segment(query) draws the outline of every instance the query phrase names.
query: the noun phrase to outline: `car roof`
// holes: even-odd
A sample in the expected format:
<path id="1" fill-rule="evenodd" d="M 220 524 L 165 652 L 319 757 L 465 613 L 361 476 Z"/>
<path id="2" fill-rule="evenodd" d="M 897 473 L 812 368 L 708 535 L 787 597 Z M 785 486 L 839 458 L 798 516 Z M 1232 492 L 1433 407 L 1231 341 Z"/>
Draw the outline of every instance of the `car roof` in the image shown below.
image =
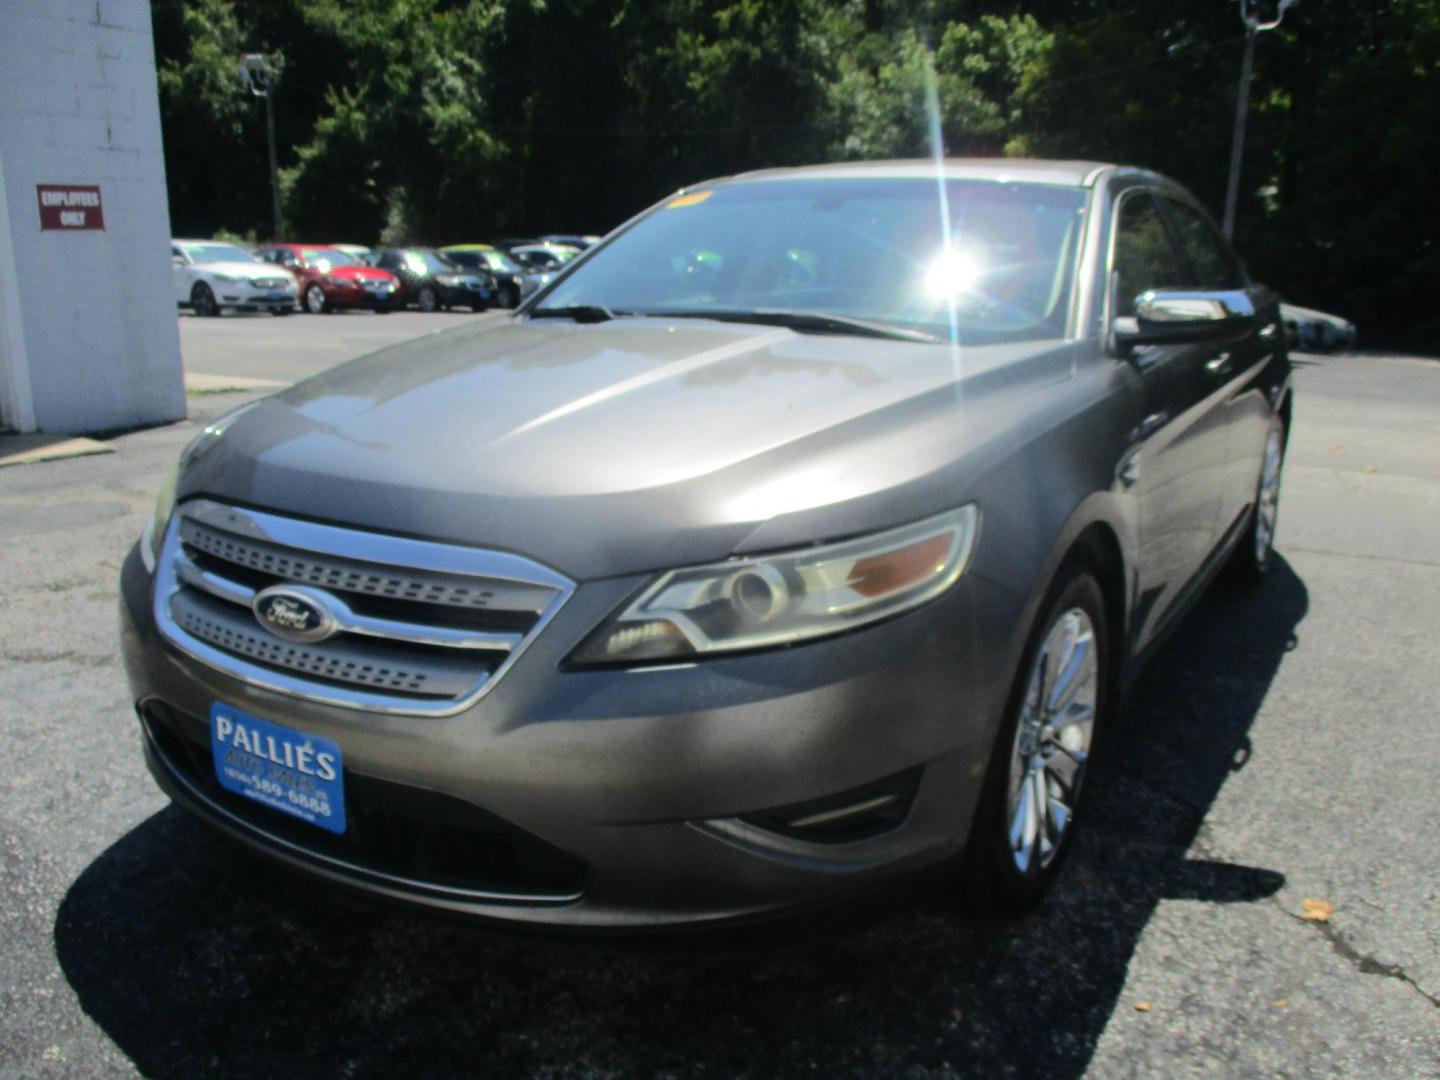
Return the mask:
<path id="1" fill-rule="evenodd" d="M 483 243 L 462 243 L 446 245 L 438 250 L 444 251 L 449 250 L 474 251 L 490 251 L 497 250 L 494 245 Z"/>
<path id="2" fill-rule="evenodd" d="M 1103 173 L 1117 167 L 1107 163 L 1079 160 L 1056 160 L 1009 158 L 946 158 L 939 164 L 946 178 L 1020 182 L 1089 187 Z M 856 179 L 886 178 L 897 179 L 936 178 L 937 162 L 932 159 L 905 160 L 845 162 L 797 167 L 757 170 L 714 181 L 718 183 L 743 182 L 758 180 Z"/>

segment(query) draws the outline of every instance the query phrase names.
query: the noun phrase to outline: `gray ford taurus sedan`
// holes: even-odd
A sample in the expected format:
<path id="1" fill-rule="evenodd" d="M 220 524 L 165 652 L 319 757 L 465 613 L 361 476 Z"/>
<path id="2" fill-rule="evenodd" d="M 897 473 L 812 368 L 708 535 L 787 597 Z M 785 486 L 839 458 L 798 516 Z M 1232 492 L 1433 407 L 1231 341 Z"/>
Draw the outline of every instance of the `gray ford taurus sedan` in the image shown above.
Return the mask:
<path id="1" fill-rule="evenodd" d="M 945 874 L 970 912 L 994 919 L 1031 908 L 1054 879 L 1083 808 L 1082 781 L 1115 699 L 1145 654 L 1219 571 L 1258 581 L 1270 561 L 1291 388 L 1276 296 L 1254 283 L 1190 194 L 1153 172 L 1081 162 L 957 161 L 842 165 L 750 174 L 689 188 L 640 215 L 583 255 L 513 316 L 437 333 L 353 361 L 228 416 L 189 445 L 122 577 L 124 651 L 150 768 L 173 799 L 243 842 L 310 872 L 369 892 L 478 916 L 551 926 L 631 928 L 727 922 L 830 904 L 928 870 Z"/>

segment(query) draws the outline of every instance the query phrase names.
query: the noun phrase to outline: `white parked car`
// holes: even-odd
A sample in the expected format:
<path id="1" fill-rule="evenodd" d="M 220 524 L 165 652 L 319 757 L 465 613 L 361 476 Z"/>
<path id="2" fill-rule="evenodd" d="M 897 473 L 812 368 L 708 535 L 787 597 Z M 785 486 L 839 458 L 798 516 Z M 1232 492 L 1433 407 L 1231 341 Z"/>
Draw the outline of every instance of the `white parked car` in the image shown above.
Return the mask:
<path id="1" fill-rule="evenodd" d="M 172 262 L 176 298 L 179 308 L 189 307 L 199 316 L 218 316 L 223 308 L 243 310 L 267 310 L 276 315 L 288 314 L 298 308 L 298 286 L 293 276 L 283 268 L 261 261 L 251 253 L 233 244 L 218 241 L 172 240 Z"/>
<path id="2" fill-rule="evenodd" d="M 1287 303 L 1281 305 L 1281 315 L 1291 348 L 1309 352 L 1324 352 L 1354 347 L 1358 338 L 1358 332 L 1354 324 L 1340 316 Z"/>

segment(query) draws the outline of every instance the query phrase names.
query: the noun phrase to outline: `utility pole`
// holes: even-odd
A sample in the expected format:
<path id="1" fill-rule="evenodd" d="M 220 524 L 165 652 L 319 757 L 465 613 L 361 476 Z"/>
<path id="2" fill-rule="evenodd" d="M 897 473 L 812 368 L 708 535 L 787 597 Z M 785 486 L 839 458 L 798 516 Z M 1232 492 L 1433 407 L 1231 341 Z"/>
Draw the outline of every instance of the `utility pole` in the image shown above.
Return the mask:
<path id="1" fill-rule="evenodd" d="M 262 54 L 246 54 L 240 66 L 241 77 L 252 94 L 264 99 L 265 105 L 268 157 L 272 199 L 272 240 L 280 240 L 283 236 L 274 125 L 272 93 L 275 77 L 267 57 Z"/>
<path id="2" fill-rule="evenodd" d="M 1252 10 L 1252 0 L 1239 0 L 1241 17 L 1246 29 L 1241 75 L 1237 96 L 1237 102 L 1223 221 L 1223 232 L 1227 239 L 1233 238 L 1233 234 L 1243 150 L 1255 45 L 1256 39 L 1260 32 L 1276 29 L 1281 23 L 1287 10 L 1300 0 L 1279 0 L 1274 20 L 1262 21 Z"/>

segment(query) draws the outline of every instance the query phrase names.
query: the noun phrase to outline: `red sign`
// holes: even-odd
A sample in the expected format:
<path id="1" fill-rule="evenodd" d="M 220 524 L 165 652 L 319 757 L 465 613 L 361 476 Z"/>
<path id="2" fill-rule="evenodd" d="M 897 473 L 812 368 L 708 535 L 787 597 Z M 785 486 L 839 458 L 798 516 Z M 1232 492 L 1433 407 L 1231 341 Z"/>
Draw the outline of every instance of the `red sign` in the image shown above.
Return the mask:
<path id="1" fill-rule="evenodd" d="M 37 184 L 41 230 L 104 230 L 104 219 L 100 187 L 96 185 L 59 185 Z"/>

